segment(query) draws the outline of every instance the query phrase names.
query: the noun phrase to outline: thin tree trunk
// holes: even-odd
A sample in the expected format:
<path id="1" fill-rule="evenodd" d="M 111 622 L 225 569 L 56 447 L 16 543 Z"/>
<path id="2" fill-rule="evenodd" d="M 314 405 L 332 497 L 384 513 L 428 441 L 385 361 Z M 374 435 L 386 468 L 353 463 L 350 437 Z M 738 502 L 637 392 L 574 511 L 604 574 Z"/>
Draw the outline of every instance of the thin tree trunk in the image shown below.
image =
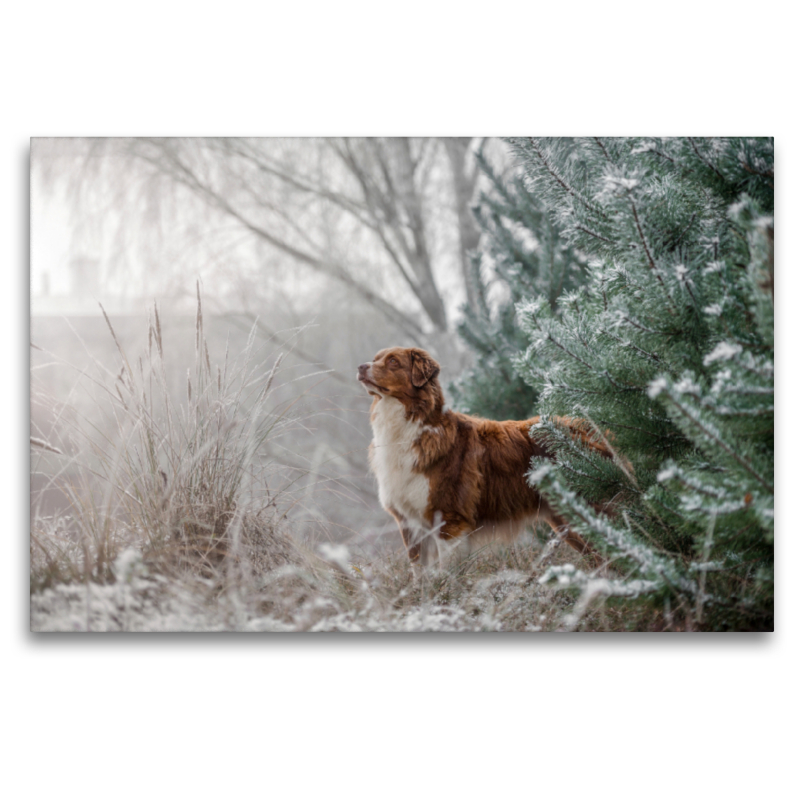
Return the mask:
<path id="1" fill-rule="evenodd" d="M 479 311 L 482 306 L 482 288 L 471 263 L 470 254 L 478 248 L 480 233 L 471 210 L 471 204 L 477 177 L 474 167 L 472 177 L 467 174 L 467 165 L 470 160 L 470 150 L 471 138 L 443 138 L 444 145 L 451 167 L 455 205 L 457 214 L 460 250 L 460 264 L 466 291 L 468 306 L 474 311 Z"/>

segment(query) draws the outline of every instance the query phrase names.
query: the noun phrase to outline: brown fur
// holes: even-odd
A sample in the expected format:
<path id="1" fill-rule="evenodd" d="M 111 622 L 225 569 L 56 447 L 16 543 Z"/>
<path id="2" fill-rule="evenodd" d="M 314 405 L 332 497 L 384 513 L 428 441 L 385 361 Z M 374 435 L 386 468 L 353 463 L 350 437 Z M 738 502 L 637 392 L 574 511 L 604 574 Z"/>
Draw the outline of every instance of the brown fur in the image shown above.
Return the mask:
<path id="1" fill-rule="evenodd" d="M 502 524 L 520 532 L 527 522 L 540 520 L 548 524 L 580 553 L 593 549 L 579 536 L 570 530 L 539 493 L 526 482 L 532 456 L 551 458 L 551 453 L 529 435 L 530 427 L 539 422 L 539 416 L 523 421 L 494 421 L 445 410 L 443 393 L 438 379 L 439 365 L 428 353 L 418 348 L 396 348 L 381 349 L 372 362 L 359 366 L 358 378 L 373 397 L 371 418 L 375 426 L 377 406 L 391 396 L 402 403 L 408 421 L 422 424 L 413 427 L 420 432 L 412 444 L 415 460 L 413 471 L 426 477 L 429 485 L 428 501 L 423 520 L 430 527 L 438 526 L 438 535 L 445 540 L 453 540 L 480 530 L 494 531 Z M 388 503 L 385 508 L 396 519 L 412 562 L 420 559 L 420 545 L 414 538 L 412 520 Z M 583 420 L 559 418 L 576 436 L 606 456 L 612 455 L 605 446 L 590 439 L 588 426 Z"/>

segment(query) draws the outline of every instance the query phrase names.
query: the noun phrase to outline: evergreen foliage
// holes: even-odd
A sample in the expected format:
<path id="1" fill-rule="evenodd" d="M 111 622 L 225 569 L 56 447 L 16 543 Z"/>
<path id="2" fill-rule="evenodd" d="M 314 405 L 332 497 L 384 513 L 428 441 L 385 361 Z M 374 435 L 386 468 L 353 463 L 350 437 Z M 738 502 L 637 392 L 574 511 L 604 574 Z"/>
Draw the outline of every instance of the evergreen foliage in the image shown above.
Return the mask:
<path id="1" fill-rule="evenodd" d="M 587 259 L 587 283 L 564 292 L 558 299 L 534 281 L 522 282 L 507 265 L 519 263 L 511 235 L 505 243 L 495 215 L 481 214 L 481 223 L 490 236 L 492 256 L 514 289 L 518 321 L 527 341 L 512 360 L 518 375 L 538 393 L 538 411 L 544 418 L 533 434 L 547 440 L 557 453 L 556 462 L 532 463 L 529 479 L 613 563 L 619 579 L 597 578 L 559 567 L 546 577 L 584 590 L 584 606 L 592 596 L 646 597 L 685 622 L 716 629 L 772 629 L 773 620 L 774 451 L 773 340 L 773 139 L 527 139 L 508 140 L 524 170 L 524 183 L 505 195 L 507 204 L 534 202 L 543 212 L 516 218 L 540 242 L 556 227 L 563 250 Z M 557 414 L 584 418 L 618 453 L 613 463 L 590 452 L 552 419 Z M 486 377 L 505 398 L 506 383 L 487 371 Z M 502 219 L 514 218 L 506 207 Z"/>
<path id="2" fill-rule="evenodd" d="M 527 346 L 528 340 L 516 321 L 516 304 L 533 295 L 545 298 L 553 315 L 559 315 L 557 300 L 563 291 L 572 291 L 585 282 L 586 260 L 580 253 L 563 241 L 558 228 L 545 212 L 536 195 L 527 188 L 523 173 L 519 172 L 508 182 L 489 164 L 481 151 L 478 155 L 478 164 L 488 179 L 489 189 L 482 192 L 474 212 L 483 231 L 483 247 L 472 256 L 475 284 L 481 287 L 479 307 L 476 311 L 465 305 L 458 332 L 473 353 L 474 365 L 450 387 L 455 406 L 467 413 L 494 419 L 525 419 L 535 414 L 538 390 L 516 372 L 513 361 L 519 351 Z M 492 309 L 486 299 L 493 286 L 500 290 L 501 296 Z"/>

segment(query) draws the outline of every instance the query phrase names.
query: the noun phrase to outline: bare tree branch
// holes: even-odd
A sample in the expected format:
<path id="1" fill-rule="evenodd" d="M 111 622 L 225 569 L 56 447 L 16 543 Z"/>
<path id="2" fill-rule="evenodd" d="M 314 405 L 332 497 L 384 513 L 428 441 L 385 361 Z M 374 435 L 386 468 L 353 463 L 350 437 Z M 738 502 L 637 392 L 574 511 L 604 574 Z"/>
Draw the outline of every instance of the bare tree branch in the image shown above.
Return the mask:
<path id="1" fill-rule="evenodd" d="M 167 169 L 173 178 L 225 213 L 261 239 L 300 262 L 323 274 L 334 278 L 354 291 L 382 312 L 416 341 L 420 342 L 424 338 L 422 329 L 412 318 L 402 312 L 359 281 L 339 263 L 323 259 L 301 250 L 274 235 L 269 231 L 244 215 L 219 193 L 215 191 L 184 163 L 176 152 L 168 145 L 163 145 L 161 140 L 147 140 L 149 144 L 155 146 L 162 156 L 161 160 L 140 150 L 136 155 L 158 169 Z"/>

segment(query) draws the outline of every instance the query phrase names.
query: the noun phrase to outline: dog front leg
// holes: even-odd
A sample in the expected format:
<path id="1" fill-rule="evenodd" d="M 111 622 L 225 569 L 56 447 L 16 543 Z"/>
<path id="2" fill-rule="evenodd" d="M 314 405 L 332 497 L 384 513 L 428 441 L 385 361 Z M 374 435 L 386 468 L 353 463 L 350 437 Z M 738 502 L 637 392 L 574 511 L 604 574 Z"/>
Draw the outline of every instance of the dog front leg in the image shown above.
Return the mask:
<path id="1" fill-rule="evenodd" d="M 410 560 L 412 564 L 416 565 L 420 563 L 421 547 L 420 537 L 411 527 L 408 520 L 394 508 L 388 508 L 389 511 L 395 519 L 397 523 Z"/>

